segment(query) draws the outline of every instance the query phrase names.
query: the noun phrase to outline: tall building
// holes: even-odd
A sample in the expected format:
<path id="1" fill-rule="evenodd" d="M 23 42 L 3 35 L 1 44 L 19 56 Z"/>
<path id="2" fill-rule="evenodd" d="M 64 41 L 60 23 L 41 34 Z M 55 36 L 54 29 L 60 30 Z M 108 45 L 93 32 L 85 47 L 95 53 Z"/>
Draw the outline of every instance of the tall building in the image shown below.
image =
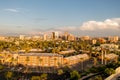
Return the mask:
<path id="1" fill-rule="evenodd" d="M 95 39 L 93 39 L 92 42 L 92 44 L 96 44 L 97 40 Z"/>
<path id="2" fill-rule="evenodd" d="M 57 32 L 52 32 L 52 39 L 53 39 L 57 40 L 59 37 L 59 33 Z"/>
<path id="3" fill-rule="evenodd" d="M 108 39 L 108 41 L 113 42 L 118 42 L 119 38 L 118 36 L 109 36 Z"/>
<path id="4" fill-rule="evenodd" d="M 25 35 L 20 35 L 19 38 L 20 40 L 24 40 L 25 39 Z"/>
<path id="5" fill-rule="evenodd" d="M 47 34 L 44 34 L 43 36 L 43 40 L 47 40 Z"/>
<path id="6" fill-rule="evenodd" d="M 68 40 L 69 33 L 68 32 L 64 32 L 63 36 L 62 37 L 63 40 Z"/>
<path id="7" fill-rule="evenodd" d="M 74 41 L 75 40 L 75 36 L 71 34 L 68 35 L 68 40 L 70 41 Z"/>

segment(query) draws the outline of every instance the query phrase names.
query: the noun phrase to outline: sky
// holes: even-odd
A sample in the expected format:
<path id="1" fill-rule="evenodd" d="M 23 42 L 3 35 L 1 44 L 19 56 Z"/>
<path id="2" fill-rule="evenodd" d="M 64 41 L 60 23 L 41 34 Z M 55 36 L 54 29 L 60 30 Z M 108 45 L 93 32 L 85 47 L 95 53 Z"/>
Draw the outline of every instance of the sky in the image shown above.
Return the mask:
<path id="1" fill-rule="evenodd" d="M 79 36 L 89 35 L 90 36 L 103 36 L 116 35 L 120 36 L 120 0 L 0 0 L 0 35 L 5 35 L 24 34 L 38 34 L 51 32 L 53 31 L 64 32 L 66 31 Z"/>

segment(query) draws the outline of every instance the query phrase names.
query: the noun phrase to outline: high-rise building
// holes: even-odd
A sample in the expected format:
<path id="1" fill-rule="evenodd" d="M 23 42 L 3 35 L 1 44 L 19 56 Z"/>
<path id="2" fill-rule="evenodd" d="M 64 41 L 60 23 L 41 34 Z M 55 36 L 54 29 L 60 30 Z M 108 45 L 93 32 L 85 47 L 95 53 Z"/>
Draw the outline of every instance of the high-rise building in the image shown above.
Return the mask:
<path id="1" fill-rule="evenodd" d="M 59 33 L 57 32 L 52 32 L 52 39 L 53 39 L 57 40 L 59 37 Z"/>
<path id="2" fill-rule="evenodd" d="M 93 39 L 92 42 L 92 44 L 96 44 L 97 40 L 95 39 Z"/>
<path id="3" fill-rule="evenodd" d="M 71 34 L 68 35 L 68 40 L 73 41 L 75 40 L 75 36 Z"/>
<path id="4" fill-rule="evenodd" d="M 43 36 L 43 40 L 47 40 L 47 34 L 44 34 Z"/>
<path id="5" fill-rule="evenodd" d="M 109 36 L 108 39 L 108 41 L 113 42 L 118 42 L 119 38 L 118 36 Z"/>
<path id="6" fill-rule="evenodd" d="M 20 40 L 24 40 L 25 39 L 25 35 L 20 35 L 19 38 Z"/>
<path id="7" fill-rule="evenodd" d="M 62 39 L 64 40 L 68 40 L 68 37 L 69 33 L 68 32 L 64 32 Z"/>

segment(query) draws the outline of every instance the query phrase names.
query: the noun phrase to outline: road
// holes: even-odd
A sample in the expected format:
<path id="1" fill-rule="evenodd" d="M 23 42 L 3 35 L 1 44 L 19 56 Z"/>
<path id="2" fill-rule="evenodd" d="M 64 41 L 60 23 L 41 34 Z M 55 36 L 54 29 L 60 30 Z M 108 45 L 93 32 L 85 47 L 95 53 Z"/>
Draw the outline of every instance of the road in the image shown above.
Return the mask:
<path id="1" fill-rule="evenodd" d="M 103 72 L 100 72 L 96 73 L 92 74 L 92 73 L 79 79 L 80 80 L 86 80 L 97 75 L 101 74 Z"/>

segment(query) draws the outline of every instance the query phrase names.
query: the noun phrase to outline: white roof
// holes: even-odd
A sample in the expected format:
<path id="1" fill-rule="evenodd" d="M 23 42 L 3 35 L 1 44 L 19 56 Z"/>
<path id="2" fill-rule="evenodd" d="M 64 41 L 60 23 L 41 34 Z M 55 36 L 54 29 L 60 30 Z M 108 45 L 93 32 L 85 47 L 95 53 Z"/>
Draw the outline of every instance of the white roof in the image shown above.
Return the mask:
<path id="1" fill-rule="evenodd" d="M 110 54 L 106 54 L 105 57 L 111 59 L 113 59 L 119 56 L 113 53 Z"/>
<path id="2" fill-rule="evenodd" d="M 77 55 L 64 58 L 66 59 L 72 60 L 79 59 L 85 59 L 90 57 L 86 54 L 81 54 Z"/>

